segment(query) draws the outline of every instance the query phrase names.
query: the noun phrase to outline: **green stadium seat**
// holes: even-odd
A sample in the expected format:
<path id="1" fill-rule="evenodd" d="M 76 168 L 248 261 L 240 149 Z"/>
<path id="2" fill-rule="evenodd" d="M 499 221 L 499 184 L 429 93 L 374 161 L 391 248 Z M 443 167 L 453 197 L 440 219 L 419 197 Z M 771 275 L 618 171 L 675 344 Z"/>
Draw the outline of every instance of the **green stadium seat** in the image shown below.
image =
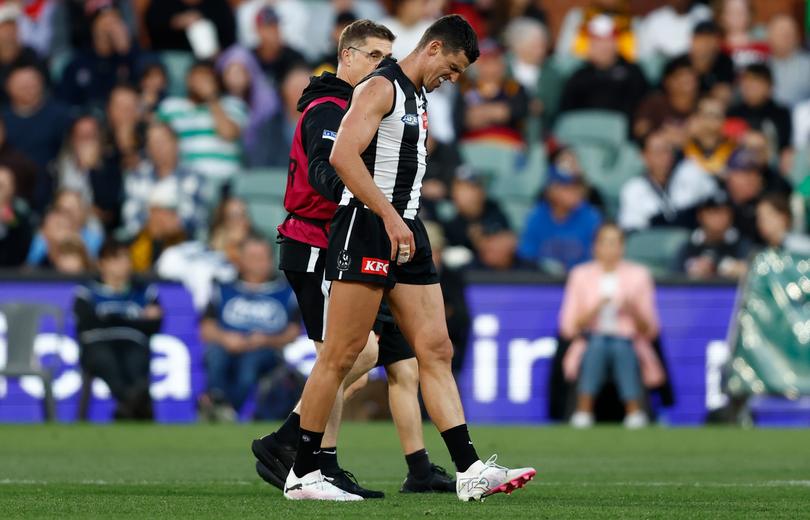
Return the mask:
<path id="1" fill-rule="evenodd" d="M 561 142 L 573 145 L 583 143 L 591 143 L 616 148 L 627 142 L 628 130 L 628 122 L 626 117 L 618 112 L 606 110 L 577 110 L 563 113 L 559 116 L 554 129 L 554 134 Z"/>
<path id="2" fill-rule="evenodd" d="M 658 85 L 661 79 L 668 59 L 658 53 L 642 58 L 637 63 L 641 69 L 650 85 Z"/>
<path id="3" fill-rule="evenodd" d="M 488 194 L 499 200 L 511 199 L 516 198 L 521 199 L 534 200 L 545 181 L 546 171 L 546 160 L 544 146 L 534 146 L 528 152 L 523 167 L 492 179 Z"/>
<path id="4" fill-rule="evenodd" d="M 647 266 L 655 275 L 664 275 L 671 274 L 678 254 L 683 246 L 688 242 L 691 233 L 689 229 L 661 227 L 638 231 L 628 235 L 626 243 L 626 257 L 631 260 Z"/>
<path id="5" fill-rule="evenodd" d="M 796 150 L 792 168 L 790 172 L 790 180 L 793 185 L 797 186 L 802 183 L 805 178 L 810 174 L 810 148 L 804 146 L 803 148 Z"/>
<path id="6" fill-rule="evenodd" d="M 276 259 L 278 259 L 278 246 L 276 242 L 277 232 L 277 226 L 283 222 L 287 215 L 287 213 L 281 202 L 275 203 L 260 202 L 256 201 L 252 202 L 248 201 L 248 210 L 251 221 L 258 232 L 260 232 L 271 243 L 274 253 Z"/>
<path id="7" fill-rule="evenodd" d="M 607 213 L 610 217 L 615 217 L 618 209 L 620 191 L 625 182 L 643 172 L 644 166 L 638 147 L 630 143 L 626 143 L 615 149 L 610 149 L 603 146 L 591 144 L 584 144 L 574 145 L 574 149 L 589 183 L 598 190 L 605 200 Z"/>
<path id="8" fill-rule="evenodd" d="M 534 198 L 526 199 L 510 198 L 512 199 L 505 199 L 501 201 L 501 206 L 509 220 L 514 231 L 519 236 L 523 229 L 528 215 L 534 206 L 536 202 Z"/>
<path id="9" fill-rule="evenodd" d="M 253 200 L 275 202 L 283 199 L 287 183 L 287 169 L 253 169 L 240 172 L 234 179 L 234 194 L 239 197 L 249 201 Z"/>
<path id="10" fill-rule="evenodd" d="M 521 167 L 521 163 L 525 158 L 525 152 L 522 148 L 480 141 L 461 143 L 461 153 L 465 163 L 472 167 L 475 171 L 485 177 L 488 185 L 495 178 L 512 174 Z"/>
<path id="11" fill-rule="evenodd" d="M 186 92 L 186 75 L 188 71 L 195 62 L 194 56 L 189 52 L 179 51 L 164 51 L 160 53 L 160 59 L 166 70 L 168 78 L 168 94 L 171 96 L 184 96 Z"/>
<path id="12" fill-rule="evenodd" d="M 581 59 L 569 54 L 562 55 L 558 54 L 555 54 L 552 59 L 555 67 L 563 80 L 566 80 L 585 62 Z"/>

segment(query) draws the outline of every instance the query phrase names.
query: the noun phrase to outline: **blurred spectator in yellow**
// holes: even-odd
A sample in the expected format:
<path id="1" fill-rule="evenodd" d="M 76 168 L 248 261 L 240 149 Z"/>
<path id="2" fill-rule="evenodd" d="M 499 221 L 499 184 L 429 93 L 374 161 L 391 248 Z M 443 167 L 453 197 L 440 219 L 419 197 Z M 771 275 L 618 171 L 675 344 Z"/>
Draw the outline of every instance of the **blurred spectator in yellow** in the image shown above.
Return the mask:
<path id="1" fill-rule="evenodd" d="M 120 207 L 123 195 L 123 181 L 120 166 L 104 155 L 102 132 L 99 121 L 94 116 L 82 116 L 75 121 L 65 142 L 57 163 L 57 182 L 60 189 L 67 189 L 80 193 L 85 202 L 92 205 L 94 213 L 107 230 L 111 230 L 118 225 L 120 218 Z"/>
<path id="2" fill-rule="evenodd" d="M 618 222 L 622 229 L 628 231 L 644 229 L 654 226 L 670 226 L 693 227 L 695 222 L 695 211 L 698 204 L 712 194 L 718 188 L 715 180 L 687 161 L 676 162 L 675 152 L 665 133 L 659 130 L 648 135 L 644 142 L 643 155 L 645 166 L 645 175 L 629 179 L 621 189 Z"/>
<path id="3" fill-rule="evenodd" d="M 727 138 L 724 134 L 725 111 L 722 102 L 712 97 L 702 97 L 697 104 L 697 110 L 689 119 L 687 123 L 688 138 L 683 149 L 683 156 L 692 161 L 704 172 L 711 175 L 719 175 L 725 170 L 725 166 L 735 147 L 734 142 Z"/>
<path id="4" fill-rule="evenodd" d="M 168 184 L 155 186 L 149 197 L 149 207 L 147 221 L 130 246 L 130 254 L 133 270 L 137 273 L 143 273 L 151 271 L 163 250 L 187 240 L 180 217 L 177 212 L 179 202 L 176 191 Z"/>
<path id="5" fill-rule="evenodd" d="M 633 132 L 636 139 L 641 140 L 652 131 L 663 129 L 667 135 L 671 143 L 678 148 L 683 148 L 687 138 L 687 120 L 696 109 L 698 97 L 698 77 L 685 56 L 670 61 L 665 67 L 661 81 L 662 91 L 649 94 L 641 103 L 635 115 L 633 126 Z"/>
<path id="6" fill-rule="evenodd" d="M 56 194 L 52 208 L 45 217 L 41 230 L 36 234 L 30 248 L 26 262 L 31 267 L 48 267 L 51 262 L 56 247 L 63 238 L 75 237 L 83 243 L 91 258 L 96 258 L 104 238 L 103 230 L 98 220 L 91 212 L 88 204 L 78 192 L 65 189 Z"/>
<path id="7" fill-rule="evenodd" d="M 242 47 L 234 46 L 227 50 L 218 58 L 217 67 L 222 78 L 224 93 L 228 95 L 242 100 L 248 106 L 248 119 L 242 134 L 243 150 L 245 167 L 282 166 L 287 163 L 270 154 L 273 147 L 268 145 L 275 136 L 270 135 L 270 121 L 281 109 L 278 95 L 266 78 L 252 53 Z"/>
<path id="8" fill-rule="evenodd" d="M 767 62 L 770 52 L 768 45 L 760 38 L 761 32 L 754 24 L 754 8 L 751 0 L 716 0 L 714 5 L 715 11 L 715 18 L 723 31 L 723 52 L 731 58 L 737 71 L 741 71 L 750 64 Z"/>
<path id="9" fill-rule="evenodd" d="M 121 15 L 112 3 L 108 4 L 102 3 L 92 9 L 88 7 L 89 22 L 91 29 L 92 46 L 77 51 L 62 73 L 58 91 L 61 98 L 66 104 L 77 109 L 96 109 L 104 107 L 113 88 L 119 83 L 135 81 L 137 53 L 132 37 Z"/>
<path id="10" fill-rule="evenodd" d="M 559 30 L 555 51 L 562 55 L 572 55 L 583 59 L 591 57 L 591 48 L 595 39 L 604 38 L 601 34 L 595 33 L 592 24 L 594 20 L 608 18 L 616 41 L 617 52 L 625 60 L 631 62 L 636 60 L 637 52 L 636 22 L 630 14 L 629 1 L 625 0 L 591 0 L 586 8 L 571 8 L 567 13 Z"/>
<path id="11" fill-rule="evenodd" d="M 259 40 L 257 46 L 253 51 L 263 71 L 271 85 L 276 88 L 280 87 L 289 72 L 295 67 L 306 65 L 307 61 L 302 54 L 285 43 L 280 28 L 280 19 L 276 10 L 269 5 L 260 9 L 255 20 Z"/>
<path id="12" fill-rule="evenodd" d="M 31 217 L 26 205 L 15 193 L 15 175 L 8 167 L 0 166 L 0 267 L 20 267 L 25 261 L 32 238 Z"/>
<path id="13" fill-rule="evenodd" d="M 693 30 L 698 23 L 711 19 L 712 15 L 711 9 L 705 5 L 695 0 L 673 0 L 647 14 L 640 23 L 638 34 L 638 53 L 640 58 L 672 58 L 686 53 L 689 49 Z"/>
<path id="14" fill-rule="evenodd" d="M 810 96 L 810 54 L 802 49 L 798 24 L 792 16 L 785 14 L 773 16 L 768 25 L 768 41 L 771 53 L 770 64 L 774 80 L 773 97 L 776 102 L 791 107 L 797 104 Z"/>
<path id="15" fill-rule="evenodd" d="M 9 144 L 19 151 L 38 166 L 37 178 L 32 207 L 34 211 L 41 214 L 50 202 L 53 190 L 50 173 L 47 168 L 58 155 L 69 124 L 67 112 L 63 106 L 48 95 L 45 89 L 45 81 L 42 72 L 34 66 L 24 65 L 11 71 L 5 85 L 9 98 L 9 103 L 2 111 L 2 116 L 5 126 L 5 134 Z"/>
<path id="16" fill-rule="evenodd" d="M 597 109 L 612 110 L 622 113 L 630 120 L 648 88 L 647 82 L 640 68 L 620 55 L 619 48 L 620 29 L 612 17 L 605 15 L 601 15 L 591 19 L 587 25 L 589 40 L 587 52 L 587 60 L 569 79 L 564 88 L 560 110 L 565 111 L 581 109 Z"/>
<path id="17" fill-rule="evenodd" d="M 242 100 L 225 94 L 220 90 L 220 81 L 212 64 L 207 62 L 198 62 L 188 72 L 186 77 L 187 97 L 168 97 L 159 106 L 157 114 L 158 119 L 169 124 L 179 137 L 181 160 L 182 165 L 214 182 L 225 182 L 242 169 L 242 157 L 241 136 L 248 117 L 248 109 Z"/>
<path id="18" fill-rule="evenodd" d="M 772 96 L 773 92 L 773 78 L 768 64 L 756 63 L 746 67 L 741 73 L 739 78 L 740 92 L 740 101 L 729 109 L 728 114 L 729 119 L 741 119 L 751 128 L 762 130 L 768 137 L 770 146 L 782 152 L 792 145 L 792 124 L 790 110 L 775 102 Z"/>
<path id="19" fill-rule="evenodd" d="M 758 203 L 756 209 L 756 222 L 757 228 L 767 247 L 775 248 L 788 253 L 797 255 L 810 256 L 810 237 L 805 234 L 791 232 L 792 222 L 792 215 L 788 199 L 781 194 L 765 194 Z"/>
<path id="20" fill-rule="evenodd" d="M 722 53 L 722 47 L 721 30 L 714 21 L 705 21 L 697 24 L 693 32 L 690 46 L 688 52 L 681 57 L 686 57 L 698 75 L 700 91 L 704 95 L 710 95 L 722 101 L 725 106 L 729 103 L 732 95 L 732 87 L 735 77 L 733 62 L 728 56 Z"/>
<path id="21" fill-rule="evenodd" d="M 577 428 L 588 428 L 594 424 L 593 408 L 595 399 L 610 374 L 625 405 L 624 427 L 633 429 L 645 427 L 649 421 L 643 409 L 644 387 L 654 387 L 662 384 L 666 376 L 650 342 L 658 335 L 658 315 L 655 302 L 655 289 L 652 277 L 647 268 L 624 260 L 624 237 L 621 230 L 614 224 L 605 224 L 598 230 L 594 248 L 594 261 L 576 267 L 569 276 L 560 313 L 560 335 L 571 343 L 564 357 L 563 368 L 566 380 L 577 383 L 577 405 L 570 424 Z"/>
<path id="22" fill-rule="evenodd" d="M 718 276 L 733 279 L 737 279 L 745 273 L 747 267 L 746 260 L 752 245 L 733 225 L 734 215 L 728 196 L 723 190 L 718 190 L 715 194 L 705 200 L 700 206 L 697 213 L 698 227 L 692 234 L 689 241 L 679 253 L 677 269 L 693 279 L 707 279 Z"/>
<path id="23" fill-rule="evenodd" d="M 464 78 L 460 86 L 454 112 L 456 118 L 457 134 L 463 140 L 478 140 L 497 141 L 512 145 L 520 145 L 524 141 L 522 133 L 526 123 L 529 109 L 529 99 L 524 89 L 518 82 L 507 75 L 507 66 L 503 51 L 494 40 L 483 40 L 479 46 L 481 54 L 475 65 L 475 78 Z"/>
<path id="24" fill-rule="evenodd" d="M 236 42 L 236 25 L 233 10 L 226 0 L 152 0 L 145 14 L 145 27 L 148 32 L 152 48 L 156 50 L 172 50 L 191 51 L 193 47 L 191 41 L 193 32 L 202 24 L 213 24 L 215 31 L 209 36 L 215 36 L 217 49 L 225 49 Z"/>
<path id="25" fill-rule="evenodd" d="M 0 87 L 0 101 L 7 102 L 8 98 L 5 87 L 6 81 L 11 71 L 21 66 L 33 66 L 37 68 L 47 77 L 45 64 L 35 50 L 24 45 L 19 31 L 19 21 L 23 15 L 21 8 L 18 4 L 11 2 L 0 3 Z"/>
<path id="26" fill-rule="evenodd" d="M 549 37 L 546 27 L 540 22 L 531 18 L 516 18 L 506 28 L 505 36 L 509 51 L 508 61 L 511 75 L 524 89 L 531 99 L 530 108 L 531 118 L 541 118 L 543 129 L 550 130 L 558 111 L 563 84 L 563 79 L 550 59 L 548 59 Z"/>
<path id="27" fill-rule="evenodd" d="M 596 209 L 587 202 L 585 185 L 579 174 L 550 165 L 548 169 L 546 185 L 542 198 L 529 215 L 524 225 L 519 244 L 517 254 L 522 264 L 543 270 L 553 274 L 562 274 L 577 265 L 590 259 L 594 236 L 602 221 L 602 217 Z"/>

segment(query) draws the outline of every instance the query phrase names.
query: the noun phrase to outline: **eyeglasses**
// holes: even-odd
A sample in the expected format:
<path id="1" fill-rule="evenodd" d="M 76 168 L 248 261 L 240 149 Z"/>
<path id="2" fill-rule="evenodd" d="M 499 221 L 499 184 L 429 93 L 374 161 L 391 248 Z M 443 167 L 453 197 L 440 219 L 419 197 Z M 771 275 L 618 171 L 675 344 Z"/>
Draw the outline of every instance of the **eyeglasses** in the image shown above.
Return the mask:
<path id="1" fill-rule="evenodd" d="M 391 54 L 383 55 L 381 52 L 377 51 L 368 52 L 358 48 L 351 46 L 347 48 L 351 50 L 357 51 L 363 54 L 371 61 L 377 63 L 381 62 L 383 59 L 391 56 Z"/>

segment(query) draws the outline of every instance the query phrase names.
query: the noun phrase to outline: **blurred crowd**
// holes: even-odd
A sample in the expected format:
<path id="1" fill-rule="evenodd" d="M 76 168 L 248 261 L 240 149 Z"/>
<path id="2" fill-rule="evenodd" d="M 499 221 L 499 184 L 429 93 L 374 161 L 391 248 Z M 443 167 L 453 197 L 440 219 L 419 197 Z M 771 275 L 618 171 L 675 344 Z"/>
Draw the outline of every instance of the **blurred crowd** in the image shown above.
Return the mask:
<path id="1" fill-rule="evenodd" d="M 113 236 L 127 245 L 135 272 L 154 271 L 163 253 L 174 248 L 174 257 L 164 261 L 166 273 L 182 271 L 189 254 L 218 253 L 225 263 L 237 264 L 241 243 L 256 230 L 273 239 L 276 222 L 263 218 L 232 188 L 246 177 L 285 170 L 298 113 L 297 102 L 310 76 L 336 69 L 336 37 L 353 20 L 367 16 L 385 24 L 397 35 L 393 57 L 405 57 L 432 20 L 448 12 L 464 14 L 480 36 L 481 57 L 457 85 L 447 84 L 430 96 L 430 163 L 424 185 L 424 218 L 440 224 L 447 265 L 491 270 L 530 269 L 559 275 L 592 258 L 595 233 L 602 223 L 614 220 L 628 236 L 627 256 L 649 263 L 657 274 L 683 274 L 697 279 L 742 276 L 751 253 L 765 246 L 807 253 L 810 188 L 810 64 L 801 21 L 788 12 L 760 21 L 750 0 L 670 1 L 645 14 L 631 12 L 628 0 L 596 0 L 575 3 L 554 35 L 549 27 L 551 3 L 543 0 L 366 0 L 2 0 L 0 12 L 0 267 L 55 270 L 75 274 L 94 270 L 103 241 Z M 481 154 L 494 158 L 500 168 L 488 168 Z M 209 273 L 228 266 L 206 263 Z M 209 294 L 194 295 L 202 307 Z"/>

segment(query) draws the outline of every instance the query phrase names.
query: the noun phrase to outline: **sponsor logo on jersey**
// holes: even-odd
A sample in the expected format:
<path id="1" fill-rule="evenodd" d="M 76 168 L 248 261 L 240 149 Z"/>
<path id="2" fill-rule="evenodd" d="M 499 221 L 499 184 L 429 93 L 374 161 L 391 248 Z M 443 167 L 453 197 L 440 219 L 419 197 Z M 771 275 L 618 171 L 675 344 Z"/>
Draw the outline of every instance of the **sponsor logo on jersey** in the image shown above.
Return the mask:
<path id="1" fill-rule="evenodd" d="M 323 139 L 326 139 L 334 141 L 336 140 L 337 132 L 330 130 L 324 130 L 322 136 Z"/>
<path id="2" fill-rule="evenodd" d="M 412 126 L 419 126 L 419 116 L 416 114 L 411 114 L 407 113 L 402 116 L 401 120 L 405 125 Z"/>
<path id="3" fill-rule="evenodd" d="M 338 255 L 337 266 L 338 271 L 347 271 L 351 263 L 351 257 L 346 250 L 342 250 Z"/>
<path id="4" fill-rule="evenodd" d="M 383 276 L 387 276 L 389 268 L 389 261 L 375 258 L 364 257 L 362 260 L 362 267 L 361 272 L 364 274 L 369 274 Z"/>

